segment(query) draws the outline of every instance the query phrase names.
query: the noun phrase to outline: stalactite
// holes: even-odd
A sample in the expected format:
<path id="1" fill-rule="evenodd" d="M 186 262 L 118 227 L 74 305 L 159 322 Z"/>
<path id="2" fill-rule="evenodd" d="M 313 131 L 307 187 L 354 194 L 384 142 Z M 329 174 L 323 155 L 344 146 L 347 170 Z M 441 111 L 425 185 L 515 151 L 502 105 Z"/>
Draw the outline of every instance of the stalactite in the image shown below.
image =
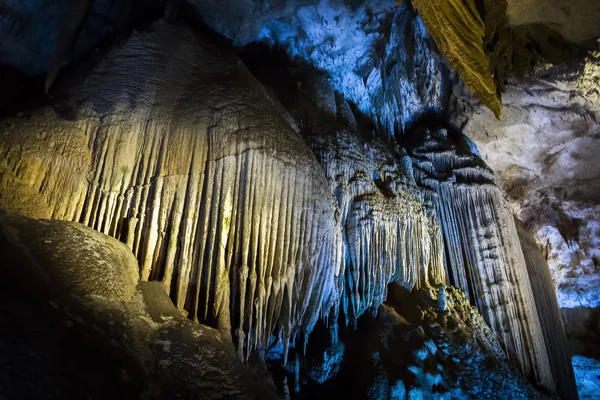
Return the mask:
<path id="1" fill-rule="evenodd" d="M 269 347 L 279 349 L 284 360 L 300 334 L 305 340 L 320 318 L 335 332 L 341 311 L 347 324 L 353 325 L 362 313 L 375 310 L 385 299 L 388 282 L 395 280 L 410 288 L 445 282 L 440 230 L 415 186 L 406 154 L 398 159 L 381 144 L 372 148 L 358 140 L 356 134 L 340 131 L 332 148 L 319 150 L 317 142 L 312 143 L 321 164 L 289 124 L 289 119 L 233 56 L 221 55 L 186 29 L 159 23 L 146 32 L 134 34 L 127 42 L 112 50 L 92 71 L 64 89 L 66 100 L 36 112 L 29 118 L 17 117 L 7 125 L 7 133 L 0 141 L 3 174 L 31 189 L 45 203 L 44 216 L 78 221 L 120 239 L 130 247 L 139 261 L 141 279 L 161 281 L 179 309 L 185 310 L 192 319 L 215 326 L 238 347 L 238 356 L 245 361 L 254 350 L 263 356 Z M 14 192 L 16 185 L 5 182 L 3 188 Z M 382 182 L 374 182 L 374 174 L 381 174 Z"/>
<path id="2" fill-rule="evenodd" d="M 80 221 L 124 241 L 139 259 L 141 279 L 161 280 L 179 308 L 188 310 L 191 318 L 218 327 L 225 338 L 233 333 L 242 359 L 254 350 L 264 351 L 273 336 L 281 339 L 287 348 L 298 332 L 309 333 L 319 317 L 339 304 L 340 229 L 335 225 L 333 200 L 321 170 L 309 149 L 275 109 L 247 72 L 231 55 L 221 55 L 185 28 L 156 24 L 147 32 L 134 34 L 126 43 L 112 50 L 109 56 L 76 85 L 66 89 L 68 100 L 52 109 L 44 107 L 29 118 L 16 117 L 0 144 L 3 174 L 34 189 L 47 206 L 43 216 Z M 66 110 L 74 115 L 67 119 L 53 110 Z M 10 183 L 4 183 L 3 190 L 14 190 Z"/>
<path id="3" fill-rule="evenodd" d="M 303 345 L 319 318 L 334 333 L 340 320 L 352 327 L 363 312 L 375 312 L 386 297 L 387 284 L 396 281 L 409 288 L 451 283 L 467 291 L 512 359 L 549 389 L 552 385 L 543 338 L 512 219 L 491 172 L 471 155 L 431 140 L 409 148 L 410 153 L 375 140 L 365 142 L 354 129 L 310 124 L 316 135 L 303 140 L 290 125 L 290 120 L 234 56 L 215 49 L 184 27 L 156 23 L 110 51 L 98 65 L 63 89 L 61 100 L 36 111 L 4 121 L 0 138 L 0 189 L 17 197 L 20 208 L 47 217 L 77 221 L 123 240 L 138 258 L 141 279 L 161 281 L 178 308 L 187 311 L 189 317 L 218 328 L 224 337 L 236 344 L 239 358 L 247 361 L 252 351 L 262 355 L 274 348 L 285 361 L 298 338 Z"/>
<path id="4" fill-rule="evenodd" d="M 443 261 L 443 246 L 439 226 L 423 203 L 419 190 L 411 182 L 410 171 L 406 168 L 409 161 L 407 155 L 395 154 L 382 143 L 365 143 L 354 133 L 338 126 L 317 128 L 319 135 L 309 138 L 309 143 L 322 165 L 338 204 L 337 217 L 344 236 L 342 249 L 345 259 L 343 308 L 347 324 L 354 325 L 357 318 L 369 309 L 374 312 L 387 296 L 387 284 L 396 280 L 409 288 L 422 287 L 445 283 L 446 279 Z"/>
<path id="5" fill-rule="evenodd" d="M 509 358 L 518 365 L 526 375 L 534 377 L 539 384 L 553 391 L 555 386 L 552 377 L 538 313 L 535 307 L 534 296 L 512 216 L 501 190 L 496 186 L 493 175 L 482 160 L 472 154 L 460 133 L 447 131 L 439 128 L 432 132 L 427 128 L 418 126 L 408 134 L 407 145 L 413 161 L 413 169 L 416 181 L 423 187 L 434 205 L 443 233 L 446 251 L 445 260 L 450 283 L 464 290 L 469 298 L 478 308 L 484 318 L 498 338 Z"/>

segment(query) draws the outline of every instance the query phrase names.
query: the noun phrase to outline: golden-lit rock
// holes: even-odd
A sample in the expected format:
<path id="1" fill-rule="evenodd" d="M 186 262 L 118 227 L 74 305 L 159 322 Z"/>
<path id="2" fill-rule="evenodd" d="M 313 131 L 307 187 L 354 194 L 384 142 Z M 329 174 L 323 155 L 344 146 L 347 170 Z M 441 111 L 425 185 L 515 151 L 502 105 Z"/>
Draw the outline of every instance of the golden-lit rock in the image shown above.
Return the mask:
<path id="1" fill-rule="evenodd" d="M 493 111 L 496 117 L 500 119 L 502 115 L 502 107 L 489 57 L 484 48 L 485 24 L 479 13 L 474 0 L 412 0 L 414 5 L 438 47 L 459 74 L 471 91 L 478 97 L 480 101 Z"/>

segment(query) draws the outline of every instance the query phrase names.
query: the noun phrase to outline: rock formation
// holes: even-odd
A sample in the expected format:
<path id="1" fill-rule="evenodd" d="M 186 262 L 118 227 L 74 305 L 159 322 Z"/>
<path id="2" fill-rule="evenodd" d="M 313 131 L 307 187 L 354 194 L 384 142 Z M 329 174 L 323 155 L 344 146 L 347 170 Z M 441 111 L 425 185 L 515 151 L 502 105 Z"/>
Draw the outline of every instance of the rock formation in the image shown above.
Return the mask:
<path id="1" fill-rule="evenodd" d="M 539 315 L 553 378 L 555 382 L 557 391 L 563 398 L 575 398 L 577 388 L 574 378 L 573 368 L 571 363 L 567 340 L 556 296 L 555 290 L 547 263 L 533 237 L 526 229 L 521 221 L 515 218 L 515 221 L 529 276 L 535 296 L 535 304 Z"/>
<path id="2" fill-rule="evenodd" d="M 193 319 L 216 324 L 225 336 L 233 333 L 240 352 L 246 358 L 254 348 L 265 350 L 274 337 L 283 344 L 284 352 L 299 333 L 308 334 L 321 316 L 335 324 L 344 294 L 350 304 L 348 314 L 353 319 L 385 299 L 385 286 L 394 278 L 412 287 L 444 282 L 439 231 L 414 198 L 388 201 L 377 190 L 370 176 L 366 177 L 371 194 L 358 179 L 337 209 L 327 183 L 314 157 L 244 68 L 230 56 L 220 54 L 187 30 L 158 24 L 149 32 L 137 34 L 66 92 L 66 99 L 52 107 L 5 121 L 6 139 L 2 143 L 4 192 L 15 195 L 2 203 L 31 215 L 78 221 L 120 239 L 134 251 L 140 263 L 142 280 L 161 280 L 179 308 L 188 311 Z M 352 162 L 336 165 L 331 162 L 327 168 L 336 175 L 345 171 L 349 181 L 360 171 Z M 143 65 L 151 77 L 167 62 L 177 67 L 171 73 L 149 81 L 134 66 Z M 117 64 L 126 73 L 118 79 L 107 71 Z"/>
<path id="3" fill-rule="evenodd" d="M 520 241 L 510 208 L 491 169 L 484 163 L 475 144 L 438 112 L 437 107 L 453 107 L 457 114 L 476 104 L 450 95 L 453 73 L 438 54 L 424 26 L 467 81 L 497 113 L 500 74 L 492 78 L 486 59 L 497 60 L 503 52 L 490 43 L 491 17 L 466 0 L 435 10 L 423 2 L 414 2 L 426 25 L 407 1 L 398 8 L 384 1 L 362 6 L 350 3 L 293 5 L 246 2 L 229 9 L 219 2 L 167 3 L 169 21 L 181 4 L 187 23 L 153 22 L 88 56 L 37 105 L 0 121 L 0 207 L 32 217 L 78 222 L 124 243 L 110 242 L 90 269 L 90 281 L 105 279 L 109 293 L 96 293 L 76 268 L 52 285 L 67 296 L 109 296 L 122 314 L 123 348 L 138 335 L 145 335 L 118 362 L 135 364 L 134 393 L 167 398 L 180 390 L 183 397 L 205 396 L 212 382 L 211 363 L 225 363 L 214 384 L 234 397 L 242 397 L 249 379 L 265 380 L 261 372 L 250 378 L 241 362 L 276 365 L 285 379 L 277 381 L 283 394 L 306 395 L 309 380 L 328 385 L 347 372 L 343 359 L 356 348 L 350 339 L 366 326 L 389 353 L 379 360 L 369 348 L 367 397 L 484 395 L 494 391 L 530 398 L 537 393 L 520 374 L 548 393 L 576 399 L 563 331 L 546 266 L 529 237 Z M 69 56 L 59 40 L 57 60 L 80 55 L 102 30 L 130 12 L 111 14 L 112 6 L 100 1 L 83 23 L 87 28 L 99 14 L 108 18 L 101 30 L 85 29 Z M 90 240 L 75 233 L 81 226 L 65 222 L 37 222 L 10 215 L 0 225 L 9 248 L 27 255 L 32 251 L 13 239 L 18 226 L 69 226 L 68 233 L 88 247 Z M 262 41 L 238 52 L 212 33 L 194 31 L 189 21 L 198 21 L 197 11 L 207 25 L 239 45 Z M 66 247 L 52 245 L 47 250 L 49 272 L 61 267 Z M 577 222 L 567 218 L 560 228 L 568 243 L 579 242 Z M 398 364 L 393 358 L 407 355 L 389 342 L 398 340 L 415 349 Z M 44 42 L 28 24 L 15 35 Z M 199 346 L 207 349 L 207 358 L 198 362 L 188 356 Z M 1 61 L 27 64 L 33 61 L 7 53 Z M 133 328 L 124 325 L 149 319 L 160 326 Z M 127 277 L 120 277 L 113 267 L 126 264 Z M 456 371 L 463 361 L 472 376 Z M 30 267 L 39 263 L 28 256 L 22 261 Z M 457 60 L 457 51 L 474 57 Z M 278 56 L 281 64 L 264 68 Z M 254 59 L 262 47 L 265 59 Z M 239 384 L 224 375 L 241 377 Z M 128 312 L 134 306 L 148 310 Z"/>
<path id="4" fill-rule="evenodd" d="M 496 121 L 492 114 L 461 94 L 459 86 L 453 90 L 462 100 L 457 103 L 456 121 L 477 144 L 484 160 L 495 172 L 498 182 L 508 195 L 512 208 L 534 234 L 536 242 L 549 266 L 569 341 L 570 353 L 591 359 L 577 362 L 578 366 L 592 366 L 600 356 L 600 350 L 597 345 L 600 331 L 596 326 L 599 299 L 600 271 L 594 259 L 600 259 L 600 208 L 598 198 L 600 170 L 596 155 L 599 143 L 600 99 L 598 92 L 600 81 L 597 43 L 595 48 L 585 54 L 572 66 L 542 66 L 524 82 L 512 82 L 503 98 L 505 115 L 504 121 Z M 589 380 L 590 371 L 575 369 L 581 393 L 592 393 L 599 384 Z"/>
<path id="5" fill-rule="evenodd" d="M 1 287 L 0 396 L 9 399 L 122 398 L 205 398 L 223 397 L 240 399 L 261 398 L 277 398 L 273 388 L 259 372 L 253 373 L 237 359 L 231 345 L 214 329 L 186 320 L 171 302 L 161 284 L 138 281 L 138 265 L 132 253 L 123 243 L 78 223 L 49 220 L 35 220 L 0 210 L 0 283 Z"/>
<path id="6" fill-rule="evenodd" d="M 445 257 L 450 283 L 464 290 L 469 298 L 476 304 L 492 331 L 496 332 L 510 359 L 517 361 L 525 374 L 534 376 L 539 383 L 550 390 L 554 389 L 542 332 L 534 302 L 534 296 L 514 223 L 502 193 L 495 183 L 492 173 L 480 159 L 472 154 L 468 144 L 461 134 L 450 126 L 432 129 L 417 125 L 406 137 L 406 145 L 412 158 L 416 181 L 426 190 L 436 210 L 444 235 L 446 252 Z"/>
<path id="7" fill-rule="evenodd" d="M 480 13 L 474 0 L 431 1 L 425 0 L 413 0 L 414 5 L 434 39 L 437 45 L 462 78 L 469 89 L 479 98 L 481 102 L 492 110 L 497 118 L 501 118 L 502 112 L 501 103 L 491 67 L 489 57 L 484 46 L 485 26 L 483 17 Z"/>

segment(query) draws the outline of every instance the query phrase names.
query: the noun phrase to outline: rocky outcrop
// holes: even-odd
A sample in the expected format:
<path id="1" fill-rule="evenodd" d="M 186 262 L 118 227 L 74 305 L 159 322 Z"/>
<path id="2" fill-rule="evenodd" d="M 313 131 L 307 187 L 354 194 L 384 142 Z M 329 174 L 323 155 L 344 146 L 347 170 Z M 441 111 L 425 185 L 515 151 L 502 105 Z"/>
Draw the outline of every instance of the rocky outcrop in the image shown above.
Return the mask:
<path id="1" fill-rule="evenodd" d="M 299 332 L 308 332 L 320 315 L 328 315 L 338 302 L 338 230 L 334 225 L 332 200 L 317 162 L 301 140 L 272 106 L 244 68 L 230 55 L 221 55 L 188 30 L 159 24 L 147 32 L 135 35 L 66 94 L 68 100 L 29 116 L 7 121 L 8 134 L 2 144 L 5 176 L 9 183 L 2 192 L 13 192 L 10 181 L 36 188 L 47 206 L 46 213 L 53 218 L 79 221 L 100 231 L 122 239 L 132 249 L 140 262 L 142 280 L 161 280 L 179 308 L 187 310 L 193 319 L 212 323 L 228 336 L 233 329 L 241 351 L 264 347 L 276 328 L 285 344 Z"/>
<path id="2" fill-rule="evenodd" d="M 548 66 L 539 69 L 525 81 L 511 85 L 503 97 L 505 114 L 504 121 L 494 121 L 492 115 L 464 96 L 458 104 L 457 122 L 464 125 L 464 130 L 476 143 L 485 161 L 494 169 L 498 182 L 506 191 L 514 211 L 534 233 L 535 238 L 549 267 L 564 320 L 571 353 L 591 356 L 598 354 L 594 339 L 579 332 L 594 332 L 594 312 L 600 304 L 597 291 L 600 286 L 600 270 L 594 260 L 600 258 L 600 210 L 597 197 L 600 172 L 595 150 L 598 146 L 600 99 L 598 95 L 599 74 L 597 51 L 592 51 L 583 58 L 577 68 L 572 69 L 564 65 L 552 67 Z"/>
<path id="3" fill-rule="evenodd" d="M 377 126 L 366 129 L 365 119 L 324 76 L 313 77 L 315 82 L 325 82 L 323 91 L 309 89 L 313 108 L 300 104 L 300 111 L 270 97 L 239 60 L 226 50 L 216 48 L 188 28 L 156 23 L 110 50 L 99 62 L 64 85 L 50 105 L 4 120 L 0 144 L 0 206 L 50 218 L 77 221 L 122 240 L 138 258 L 141 280 L 158 281 L 173 299 L 176 308 L 196 321 L 218 328 L 220 339 L 235 346 L 241 359 L 249 361 L 254 353 L 286 361 L 290 347 L 306 343 L 318 320 L 323 322 L 335 343 L 339 324 L 355 328 L 361 315 L 375 312 L 388 295 L 388 284 L 395 281 L 408 289 L 423 289 L 451 282 L 463 289 L 482 313 L 511 361 L 551 391 L 554 387 L 532 292 L 511 216 L 489 169 L 474 155 L 460 133 L 435 129 L 436 141 L 419 130 L 410 131 L 401 146 L 377 136 Z M 180 335 L 184 343 L 173 347 L 178 367 L 159 363 L 163 376 L 174 376 L 195 366 L 179 356 L 190 351 L 189 341 L 201 336 L 194 327 L 173 322 L 160 333 L 161 342 Z M 413 34 L 417 22 L 407 13 L 394 15 Z M 203 381 L 202 370 L 185 382 Z M 291 84 L 301 93 L 304 82 Z M 236 391 L 227 381 L 221 386 Z M 428 83 L 433 77 L 419 73 Z M 193 390 L 207 390 L 200 384 Z"/>
<path id="4" fill-rule="evenodd" d="M 367 399 L 396 399 L 427 398 L 446 399 L 479 397 L 533 399 L 542 397 L 530 385 L 517 369 L 510 365 L 494 334 L 485 323 L 475 307 L 471 306 L 462 292 L 454 288 L 443 288 L 439 290 L 415 290 L 411 292 L 396 284 L 390 284 L 388 299 L 379 308 L 375 316 L 366 316 L 361 319 L 358 330 L 346 333 L 343 343 L 338 342 L 327 348 L 323 357 L 299 362 L 302 380 L 296 383 L 292 373 L 286 381 L 300 385 L 300 398 L 331 398 L 348 396 Z M 439 307 L 440 294 L 444 299 L 444 308 Z"/>
<path id="5" fill-rule="evenodd" d="M 62 221 L 35 220 L 0 210 L 0 272 L 1 298 L 0 393 L 4 398 L 21 399 L 108 398 L 112 397 L 145 398 L 208 398 L 223 397 L 244 399 L 255 398 L 277 398 L 264 375 L 261 380 L 240 363 L 231 346 L 214 330 L 185 319 L 173 305 L 162 287 L 138 280 L 138 267 L 134 256 L 123 243 L 80 224 Z"/>
<path id="6" fill-rule="evenodd" d="M 116 48 L 90 72 L 64 91 L 63 98 L 52 106 L 6 120 L 2 143 L 2 193 L 12 194 L 0 199 L 4 205 L 39 216 L 78 221 L 125 242 L 139 260 L 142 280 L 160 280 L 179 308 L 195 319 L 217 327 L 225 338 L 231 334 L 243 359 L 254 350 L 264 352 L 268 346 L 282 349 L 282 358 L 298 335 L 307 335 L 321 317 L 335 327 L 342 303 L 349 323 L 384 300 L 386 284 L 395 279 L 411 287 L 444 282 L 439 229 L 414 196 L 397 189 L 400 197 L 392 201 L 378 190 L 371 176 L 355 180 L 360 174 L 350 150 L 338 149 L 349 162 L 334 164 L 335 153 L 329 153 L 331 173 L 346 173 L 348 182 L 356 181 L 336 204 L 332 193 L 336 190 L 298 134 L 293 131 L 285 115 L 234 57 L 216 50 L 185 28 L 158 24 Z M 406 173 L 389 170 L 383 177 L 401 179 Z"/>

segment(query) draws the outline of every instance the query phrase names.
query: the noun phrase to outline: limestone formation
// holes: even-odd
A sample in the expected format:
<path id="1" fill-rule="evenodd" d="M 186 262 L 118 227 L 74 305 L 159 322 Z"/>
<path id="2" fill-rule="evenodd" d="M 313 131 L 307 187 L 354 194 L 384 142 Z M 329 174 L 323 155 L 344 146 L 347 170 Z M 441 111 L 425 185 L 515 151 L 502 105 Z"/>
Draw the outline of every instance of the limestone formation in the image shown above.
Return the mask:
<path id="1" fill-rule="evenodd" d="M 461 133 L 449 127 L 427 127 L 418 125 L 407 135 L 406 144 L 413 161 L 413 169 L 416 181 L 428 192 L 441 225 L 446 249 L 445 260 L 450 283 L 464 290 L 470 300 L 476 304 L 487 323 L 497 335 L 510 360 L 515 361 L 526 375 L 535 377 L 537 382 L 550 390 L 555 390 L 539 318 L 535 305 L 534 295 L 511 213 L 501 191 L 496 185 L 492 173 L 482 160 L 472 154 L 468 143 Z"/>
<path id="2" fill-rule="evenodd" d="M 545 398 L 533 388 L 514 366 L 509 363 L 497 339 L 476 309 L 471 305 L 461 291 L 452 287 L 446 288 L 447 308 L 443 310 L 438 309 L 436 298 L 441 293 L 436 290 L 417 289 L 411 292 L 397 284 L 391 284 L 387 301 L 379 307 L 376 316 L 361 319 L 359 330 L 347 333 L 344 345 L 338 342 L 327 348 L 321 358 L 303 359 L 299 364 L 301 378 L 307 376 L 304 382 L 300 381 L 301 393 L 308 392 L 307 396 L 317 398 L 348 397 L 364 399 L 383 399 L 388 400 L 419 398 L 429 399 L 488 398 L 540 399 Z M 294 382 L 294 374 L 289 374 L 287 382 Z M 311 387 L 311 379 L 319 382 L 319 386 Z"/>
<path id="3" fill-rule="evenodd" d="M 214 46 L 189 28 L 157 22 L 112 48 L 91 67 L 56 89 L 57 97 L 41 108 L 2 120 L 0 139 L 0 206 L 37 216 L 78 222 L 121 240 L 137 257 L 141 281 L 158 281 L 175 303 L 153 302 L 165 312 L 148 316 L 154 323 L 169 315 L 175 319 L 159 330 L 154 355 L 174 335 L 185 339 L 176 347 L 177 368 L 158 360 L 159 376 L 179 375 L 182 371 L 220 361 L 211 356 L 199 363 L 178 357 L 195 347 L 189 343 L 205 334 L 218 338 L 243 361 L 268 355 L 286 362 L 291 347 L 306 343 L 319 319 L 329 329 L 333 343 L 338 341 L 338 324 L 355 328 L 361 315 L 375 313 L 388 296 L 388 286 L 392 281 L 408 289 L 428 289 L 450 284 L 461 288 L 480 311 L 511 362 L 550 391 L 555 390 L 545 340 L 513 218 L 491 172 L 458 131 L 434 125 L 434 132 L 416 128 L 406 133 L 400 145 L 377 136 L 376 128 L 367 129 L 360 109 L 354 110 L 326 77 L 294 81 L 289 103 L 271 96 L 272 88 L 264 88 L 231 52 Z M 427 102 L 437 89 L 429 75 L 419 85 Z M 410 66 L 391 62 L 383 69 L 401 78 Z M 394 22 L 414 33 L 419 24 L 394 13 Z M 408 47 L 419 49 L 419 63 L 428 52 L 422 41 Z M 185 378 L 188 383 L 204 380 L 204 370 Z M 221 385 L 236 396 L 239 388 L 227 380 Z M 202 382 L 190 389 L 190 395 L 208 390 Z M 403 96 L 385 112 L 406 106 Z M 197 322 L 217 328 L 219 333 L 198 327 Z M 142 290 L 141 297 L 157 289 L 155 285 Z M 193 323 L 177 317 L 178 313 L 186 313 Z M 404 93 L 390 91 L 388 99 Z M 208 347 L 220 347 L 210 338 Z M 327 375 L 314 370 L 315 377 Z"/>
<path id="4" fill-rule="evenodd" d="M 577 388 L 571 362 L 568 343 L 560 311 L 556 297 L 556 292 L 547 263 L 531 234 L 527 230 L 522 222 L 515 218 L 515 223 L 526 263 L 529 276 L 535 296 L 535 303 L 538 313 L 554 380 L 558 394 L 565 399 L 577 399 Z"/>
<path id="5" fill-rule="evenodd" d="M 422 202 L 416 187 L 411 185 L 409 179 L 410 171 L 406 169 L 406 157 L 397 161 L 383 146 L 372 143 L 367 147 L 352 131 L 333 126 L 327 133 L 322 126 L 319 135 L 310 138 L 309 143 L 322 165 L 331 188 L 338 202 L 338 217 L 343 228 L 344 242 L 344 258 L 348 260 L 346 264 L 345 287 L 348 304 L 344 304 L 345 314 L 355 320 L 368 309 L 375 311 L 387 296 L 387 284 L 392 281 L 399 282 L 409 288 L 423 288 L 444 283 L 446 278 L 443 262 L 442 238 L 439 226 Z"/>
<path id="6" fill-rule="evenodd" d="M 5 139 L 2 143 L 4 186 L 2 192 L 9 193 L 22 187 L 34 187 L 48 217 L 79 221 L 97 230 L 121 239 L 133 250 L 140 263 L 142 280 L 161 280 L 179 308 L 187 310 L 192 318 L 216 325 L 226 336 L 235 331 L 241 352 L 265 346 L 276 328 L 285 344 L 300 331 L 308 332 L 320 315 L 328 315 L 339 296 L 337 284 L 339 261 L 332 202 L 320 169 L 309 150 L 281 116 L 277 115 L 257 84 L 233 57 L 221 54 L 187 30 L 158 24 L 151 31 L 135 35 L 70 90 L 66 102 L 5 122 Z"/>
<path id="7" fill-rule="evenodd" d="M 322 155 L 323 167 L 351 183 L 334 204 L 335 183 L 329 184 L 314 156 L 243 67 L 230 56 L 220 54 L 187 30 L 158 24 L 149 32 L 137 34 L 71 88 L 65 89 L 67 99 L 50 108 L 5 121 L 5 135 L 0 146 L 5 157 L 2 165 L 3 193 L 17 193 L 20 211 L 52 218 L 78 221 L 124 241 L 139 259 L 141 280 L 161 280 L 179 308 L 188 311 L 191 318 L 218 326 L 224 336 L 233 335 L 240 354 L 245 358 L 256 348 L 263 352 L 269 344 L 286 350 L 300 333 L 307 335 L 320 317 L 335 327 L 342 303 L 348 323 L 352 323 L 366 310 L 377 306 L 385 299 L 387 283 L 395 279 L 412 288 L 444 281 L 439 228 L 420 205 L 417 195 L 403 194 L 405 188 L 397 187 L 398 199 L 387 199 L 372 180 L 374 164 L 362 166 L 370 172 L 361 178 L 357 160 L 368 154 L 351 136 L 340 138 L 350 146 Z M 405 179 L 409 175 L 388 158 L 384 179 Z M 0 199 L 5 206 L 14 206 L 14 197 Z M 161 73 L 163 64 L 174 65 L 166 74 Z M 141 65 L 148 72 L 146 77 L 135 68 Z M 335 162 L 338 153 L 348 161 Z"/>

